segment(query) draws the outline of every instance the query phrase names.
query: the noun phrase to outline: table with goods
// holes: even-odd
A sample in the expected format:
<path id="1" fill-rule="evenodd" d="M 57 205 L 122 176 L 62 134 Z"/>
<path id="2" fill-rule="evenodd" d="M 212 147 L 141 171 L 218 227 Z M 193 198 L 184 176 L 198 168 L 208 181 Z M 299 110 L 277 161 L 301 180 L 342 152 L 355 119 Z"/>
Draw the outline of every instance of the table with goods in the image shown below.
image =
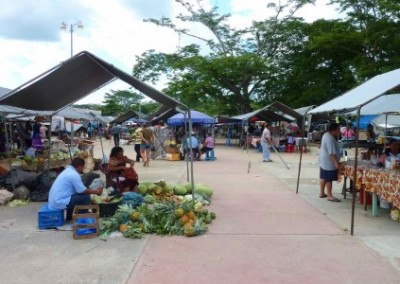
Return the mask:
<path id="1" fill-rule="evenodd" d="M 390 203 L 392 206 L 391 216 L 395 220 L 399 218 L 400 199 L 400 164 L 394 159 L 386 161 L 386 166 L 384 167 L 376 159 L 372 160 L 359 160 L 356 175 L 356 181 L 354 183 L 354 162 L 352 161 L 348 161 L 344 164 L 343 173 L 345 177 L 353 181 L 356 189 L 371 193 L 372 193 L 372 215 L 377 217 L 377 209 L 378 197 L 381 198 L 380 201 Z"/>

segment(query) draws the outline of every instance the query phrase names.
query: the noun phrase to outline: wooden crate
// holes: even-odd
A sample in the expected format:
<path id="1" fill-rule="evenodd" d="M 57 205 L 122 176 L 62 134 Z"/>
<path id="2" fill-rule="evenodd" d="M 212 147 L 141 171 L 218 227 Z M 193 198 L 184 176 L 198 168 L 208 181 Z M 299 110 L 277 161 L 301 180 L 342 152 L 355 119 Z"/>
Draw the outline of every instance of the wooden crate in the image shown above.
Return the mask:
<path id="1" fill-rule="evenodd" d="M 99 234 L 99 205 L 78 205 L 74 207 L 73 216 L 73 239 L 83 239 L 97 237 Z M 80 210 L 91 210 L 91 212 L 84 213 L 80 213 Z"/>

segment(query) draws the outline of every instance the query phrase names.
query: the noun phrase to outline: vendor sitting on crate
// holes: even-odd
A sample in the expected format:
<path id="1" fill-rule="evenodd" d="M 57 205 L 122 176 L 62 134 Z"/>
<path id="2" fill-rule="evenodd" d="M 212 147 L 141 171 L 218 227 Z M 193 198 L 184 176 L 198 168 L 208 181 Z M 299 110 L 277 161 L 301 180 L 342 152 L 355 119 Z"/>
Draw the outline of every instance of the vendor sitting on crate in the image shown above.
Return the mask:
<path id="1" fill-rule="evenodd" d="M 80 174 L 82 174 L 85 162 L 82 158 L 74 158 L 69 166 L 58 175 L 51 188 L 49 193 L 48 206 L 50 210 L 54 210 L 67 209 L 66 221 L 72 220 L 72 216 L 75 205 L 89 205 L 91 201 L 90 194 L 94 194 L 101 195 L 103 191 L 102 187 L 95 189 L 86 188 L 82 181 Z"/>

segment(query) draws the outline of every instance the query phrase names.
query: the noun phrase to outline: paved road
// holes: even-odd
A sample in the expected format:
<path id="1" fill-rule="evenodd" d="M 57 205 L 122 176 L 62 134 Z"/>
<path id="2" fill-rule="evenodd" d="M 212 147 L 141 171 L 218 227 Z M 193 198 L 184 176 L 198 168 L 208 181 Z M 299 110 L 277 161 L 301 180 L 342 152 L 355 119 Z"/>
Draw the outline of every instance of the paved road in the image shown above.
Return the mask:
<path id="1" fill-rule="evenodd" d="M 19 208 L 0 207 L 0 283 L 205 283 L 384 283 L 398 283 L 400 272 L 374 247 L 387 245 L 388 237 L 376 235 L 375 246 L 366 244 L 363 238 L 370 236 L 364 225 L 379 222 L 361 213 L 358 231 L 362 237 L 351 237 L 345 229 L 348 224 L 349 201 L 336 204 L 315 198 L 317 190 L 315 180 L 315 152 L 306 156 L 299 196 L 292 191 L 297 174 L 296 163 L 298 156 L 284 156 L 292 166 L 288 171 L 274 154 L 275 163 L 260 163 L 260 154 L 253 151 L 247 152 L 234 147 L 217 146 L 216 154 L 218 158 L 215 162 L 195 162 L 195 182 L 207 183 L 213 187 L 215 192 L 211 209 L 217 213 L 217 218 L 206 235 L 194 238 L 147 236 L 140 240 L 131 240 L 116 236 L 105 242 L 98 239 L 82 240 L 73 240 L 71 232 L 50 231 L 42 232 L 37 231 L 37 210 L 41 204 L 33 203 Z M 186 182 L 186 163 L 155 160 L 148 169 L 137 164 L 137 170 L 142 180 L 156 180 L 162 178 L 170 182 Z M 387 233 L 397 232 L 392 223 L 383 222 Z M 133 156 L 133 147 L 125 145 L 127 155 Z M 105 153 L 109 152 L 111 144 L 105 142 Z M 98 146 L 95 157 L 101 157 Z M 392 235 L 392 241 L 396 243 L 397 235 Z M 339 184 L 334 189 L 339 191 Z"/>

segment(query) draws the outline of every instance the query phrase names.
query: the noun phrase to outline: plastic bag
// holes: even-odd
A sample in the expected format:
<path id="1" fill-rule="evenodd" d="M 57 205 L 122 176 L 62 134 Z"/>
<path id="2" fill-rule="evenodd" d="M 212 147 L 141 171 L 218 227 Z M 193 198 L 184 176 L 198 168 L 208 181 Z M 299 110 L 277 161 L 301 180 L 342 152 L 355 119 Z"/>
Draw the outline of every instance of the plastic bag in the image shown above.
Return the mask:
<path id="1" fill-rule="evenodd" d="M 90 185 L 89 188 L 92 189 L 96 189 L 102 187 L 104 187 L 103 181 L 99 178 L 95 179 L 94 179 Z"/>

